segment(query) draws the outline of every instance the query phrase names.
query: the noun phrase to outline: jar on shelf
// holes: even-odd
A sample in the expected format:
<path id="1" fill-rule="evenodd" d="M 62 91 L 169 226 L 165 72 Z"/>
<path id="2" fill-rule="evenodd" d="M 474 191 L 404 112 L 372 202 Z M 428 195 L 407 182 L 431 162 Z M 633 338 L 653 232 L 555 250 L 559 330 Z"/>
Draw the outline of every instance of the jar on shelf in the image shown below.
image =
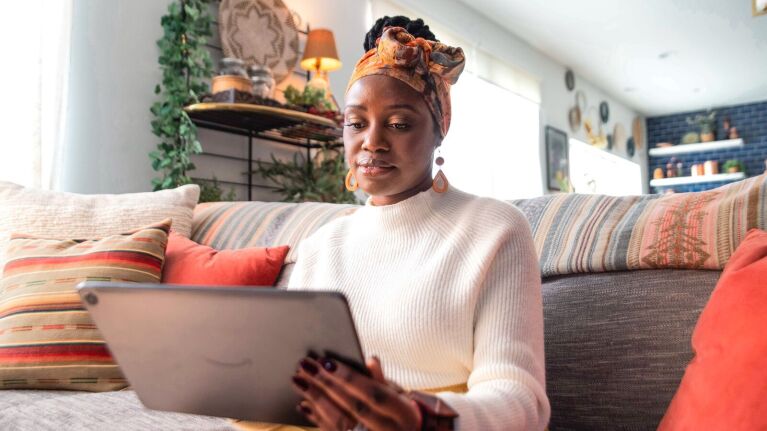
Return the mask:
<path id="1" fill-rule="evenodd" d="M 252 84 L 245 67 L 243 61 L 237 58 L 229 57 L 225 57 L 220 60 L 219 65 L 219 72 L 218 76 L 214 76 L 211 81 L 211 92 L 215 94 L 229 90 L 234 90 L 246 93 L 252 93 Z"/>
<path id="2" fill-rule="evenodd" d="M 699 174 L 698 175 L 699 170 L 698 169 L 699 165 L 697 164 L 693 164 L 690 168 L 690 172 L 691 176 L 698 176 Z"/>
<path id="3" fill-rule="evenodd" d="M 240 59 L 232 57 L 225 57 L 220 60 L 219 65 L 219 71 L 218 75 L 239 76 L 248 77 L 248 74 L 244 62 Z"/>
<path id="4" fill-rule="evenodd" d="M 248 74 L 251 80 L 253 89 L 253 95 L 265 98 L 273 98 L 273 94 L 275 85 L 275 80 L 272 71 L 268 66 L 253 64 L 248 67 Z"/>
<path id="5" fill-rule="evenodd" d="M 704 175 L 714 175 L 719 173 L 718 166 L 718 162 L 709 160 L 709 161 L 704 162 Z"/>
<path id="6" fill-rule="evenodd" d="M 666 177 L 669 178 L 675 177 L 675 168 L 673 163 L 672 162 L 668 162 L 666 166 Z"/>

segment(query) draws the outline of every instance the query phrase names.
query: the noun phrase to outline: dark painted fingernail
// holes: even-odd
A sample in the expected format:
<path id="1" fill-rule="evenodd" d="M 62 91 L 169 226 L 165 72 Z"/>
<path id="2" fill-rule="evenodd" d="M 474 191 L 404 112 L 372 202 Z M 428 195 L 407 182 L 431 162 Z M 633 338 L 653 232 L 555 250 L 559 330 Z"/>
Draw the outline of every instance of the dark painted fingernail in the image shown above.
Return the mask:
<path id="1" fill-rule="evenodd" d="M 317 374 L 319 370 L 318 370 L 317 366 L 305 359 L 301 359 L 300 364 L 301 368 L 311 375 L 315 375 Z"/>
<path id="2" fill-rule="evenodd" d="M 298 376 L 293 376 L 292 378 L 293 382 L 303 390 L 306 391 L 309 387 L 309 385 L 307 381 L 302 378 Z"/>
<path id="3" fill-rule="evenodd" d="M 324 369 L 329 372 L 335 372 L 337 368 L 337 364 L 333 360 L 329 359 L 322 359 L 321 362 Z"/>
<path id="4" fill-rule="evenodd" d="M 297 406 L 297 410 L 301 413 L 307 416 L 312 414 L 312 410 L 308 407 L 302 404 L 301 404 Z"/>

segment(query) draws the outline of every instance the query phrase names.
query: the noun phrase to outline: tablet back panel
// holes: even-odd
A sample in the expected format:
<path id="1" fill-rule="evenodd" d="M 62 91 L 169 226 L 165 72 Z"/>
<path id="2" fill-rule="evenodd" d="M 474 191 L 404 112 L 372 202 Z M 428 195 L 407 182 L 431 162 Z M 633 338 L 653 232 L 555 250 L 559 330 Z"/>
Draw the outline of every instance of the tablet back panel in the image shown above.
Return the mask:
<path id="1" fill-rule="evenodd" d="M 330 292 L 282 291 L 270 288 L 185 287 L 181 286 L 94 282 L 85 282 L 78 286 L 81 297 L 122 371 L 144 405 L 152 409 L 297 425 L 309 423 L 294 409 L 300 400 L 291 387 L 291 379 L 299 360 L 312 351 L 322 354 L 329 351 L 360 366 L 364 361 L 348 306 L 342 294 Z"/>

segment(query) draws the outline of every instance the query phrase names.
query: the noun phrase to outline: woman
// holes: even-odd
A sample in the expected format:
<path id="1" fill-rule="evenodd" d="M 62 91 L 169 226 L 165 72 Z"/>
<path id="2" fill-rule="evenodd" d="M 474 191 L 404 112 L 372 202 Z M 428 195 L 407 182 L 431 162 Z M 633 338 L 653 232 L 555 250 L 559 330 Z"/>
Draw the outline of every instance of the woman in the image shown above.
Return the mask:
<path id="1" fill-rule="evenodd" d="M 347 86 L 344 119 L 344 150 L 350 166 L 346 187 L 361 189 L 370 195 L 364 208 L 324 226 L 300 245 L 297 263 L 290 280 L 290 289 L 323 288 L 342 292 L 349 301 L 365 354 L 376 356 L 368 361 L 372 379 L 330 359 L 310 357 L 301 360 L 293 384 L 303 398 L 298 410 L 322 429 L 418 430 L 438 423 L 439 429 L 484 430 L 541 430 L 547 423 L 550 411 L 545 391 L 542 311 L 539 268 L 528 223 L 521 213 L 508 203 L 470 195 L 450 187 L 442 174 L 432 180 L 434 154 L 448 130 L 451 116 L 449 91 L 464 67 L 463 51 L 440 44 L 421 20 L 383 17 L 368 34 L 364 54 Z"/>

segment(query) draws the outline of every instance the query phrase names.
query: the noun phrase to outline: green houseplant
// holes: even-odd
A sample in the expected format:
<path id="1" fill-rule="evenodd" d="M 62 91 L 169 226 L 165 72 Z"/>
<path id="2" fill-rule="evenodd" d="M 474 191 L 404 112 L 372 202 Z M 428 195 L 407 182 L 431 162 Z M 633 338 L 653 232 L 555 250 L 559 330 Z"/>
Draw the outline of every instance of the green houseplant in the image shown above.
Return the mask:
<path id="1" fill-rule="evenodd" d="M 276 192 L 282 195 L 285 202 L 304 202 L 308 201 L 338 203 L 358 203 L 358 200 L 353 193 L 346 190 L 344 184 L 344 180 L 347 173 L 342 149 L 324 147 L 314 153 L 310 160 L 302 153 L 295 153 L 291 162 L 280 161 L 272 155 L 271 162 L 256 161 L 257 166 L 255 171 L 276 185 Z"/>
<path id="2" fill-rule="evenodd" d="M 199 203 L 209 202 L 232 201 L 236 201 L 236 194 L 233 188 L 230 188 L 228 192 L 224 193 L 224 191 L 221 187 L 217 178 L 213 176 L 212 180 L 204 180 L 199 182 L 200 190 Z"/>
<path id="3" fill-rule="evenodd" d="M 213 68 L 209 53 L 205 45 L 211 34 L 212 18 L 208 12 L 209 0 L 183 0 L 170 3 L 167 14 L 162 17 L 163 37 L 157 42 L 160 52 L 158 60 L 162 71 L 162 82 L 155 87 L 155 92 L 161 98 L 151 106 L 151 111 L 154 116 L 151 125 L 153 134 L 161 139 L 156 150 L 149 153 L 153 169 L 159 172 L 161 176 L 152 180 L 154 190 L 172 188 L 192 182 L 187 173 L 195 168 L 189 157 L 202 151 L 195 126 L 183 108 L 188 105 L 199 101 L 199 96 L 208 90 L 207 82 L 213 74 Z"/>
<path id="4" fill-rule="evenodd" d="M 699 114 L 694 117 L 687 117 L 686 121 L 690 125 L 697 125 L 700 130 L 700 138 L 702 142 L 709 142 L 716 139 L 715 133 L 716 127 L 716 111 L 709 111 L 704 114 Z"/>
<path id="5" fill-rule="evenodd" d="M 333 105 L 326 97 L 325 91 L 323 89 L 313 88 L 307 85 L 304 88 L 302 92 L 292 85 L 288 85 L 283 93 L 285 99 L 288 104 L 300 106 L 304 107 L 308 109 L 314 108 L 315 112 L 329 111 L 333 110 Z"/>
<path id="6" fill-rule="evenodd" d="M 727 173 L 731 173 L 744 172 L 745 174 L 745 166 L 743 162 L 739 160 L 735 159 L 731 159 L 724 162 L 722 170 Z"/>

